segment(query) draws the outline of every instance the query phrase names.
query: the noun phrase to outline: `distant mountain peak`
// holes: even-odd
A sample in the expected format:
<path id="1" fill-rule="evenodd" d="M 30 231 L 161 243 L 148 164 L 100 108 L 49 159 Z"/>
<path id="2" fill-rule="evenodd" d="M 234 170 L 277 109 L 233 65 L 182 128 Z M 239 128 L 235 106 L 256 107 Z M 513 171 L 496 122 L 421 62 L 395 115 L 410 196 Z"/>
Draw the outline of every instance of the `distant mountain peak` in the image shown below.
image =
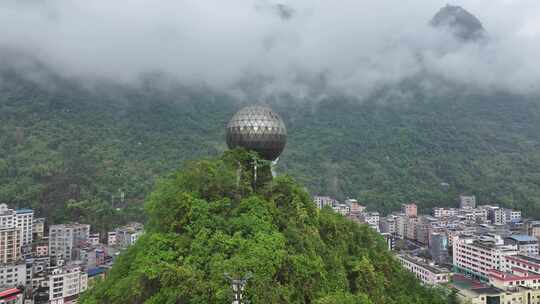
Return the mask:
<path id="1" fill-rule="evenodd" d="M 436 28 L 444 28 L 448 29 L 459 39 L 466 41 L 475 41 L 483 39 L 486 37 L 486 32 L 480 20 L 475 16 L 460 6 L 455 6 L 448 4 L 445 7 L 441 8 L 437 14 L 432 18 L 430 24 Z"/>

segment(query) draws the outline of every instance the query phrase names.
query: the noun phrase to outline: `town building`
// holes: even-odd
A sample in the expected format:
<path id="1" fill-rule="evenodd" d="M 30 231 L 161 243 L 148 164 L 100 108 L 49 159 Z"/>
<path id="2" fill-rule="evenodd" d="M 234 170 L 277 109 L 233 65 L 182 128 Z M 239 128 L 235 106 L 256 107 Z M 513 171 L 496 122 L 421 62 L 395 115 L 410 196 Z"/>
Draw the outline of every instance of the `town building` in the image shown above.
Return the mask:
<path id="1" fill-rule="evenodd" d="M 406 216 L 411 217 L 416 217 L 417 215 L 417 206 L 415 203 L 411 203 L 409 204 L 403 204 L 401 208 L 401 212 L 405 214 Z"/>
<path id="2" fill-rule="evenodd" d="M 50 225 L 49 230 L 49 250 L 50 256 L 58 260 L 70 261 L 75 258 L 74 255 L 74 249 L 81 246 L 86 243 L 90 233 L 90 226 L 86 224 L 71 223 L 73 224 Z"/>
<path id="3" fill-rule="evenodd" d="M 6 204 L 0 204 L 0 264 L 8 264 L 17 262 L 21 259 L 22 239 L 22 230 L 17 227 L 17 220 L 15 211 L 8 208 Z"/>
<path id="4" fill-rule="evenodd" d="M 535 255 L 539 255 L 539 243 L 537 238 L 527 235 L 511 235 L 511 236 L 504 238 L 505 244 L 512 245 L 517 245 L 519 252 L 523 254 Z"/>
<path id="5" fill-rule="evenodd" d="M 107 233 L 107 245 L 110 246 L 115 246 L 117 245 L 116 236 L 116 231 L 111 231 Z"/>
<path id="6" fill-rule="evenodd" d="M 509 209 L 502 209 L 505 217 L 505 221 L 506 223 L 519 222 L 522 220 L 522 215 L 521 211 L 517 210 Z"/>
<path id="7" fill-rule="evenodd" d="M 386 233 L 391 234 L 391 235 L 396 234 L 396 216 L 394 215 L 389 215 L 380 219 L 380 230 L 382 233 Z"/>
<path id="8" fill-rule="evenodd" d="M 338 204 L 338 201 L 333 198 L 326 196 L 314 196 L 314 203 L 316 204 L 317 208 L 321 209 L 327 206 L 329 207 L 333 207 L 334 205 Z"/>
<path id="9" fill-rule="evenodd" d="M 438 264 L 444 264 L 449 262 L 449 250 L 448 252 L 449 247 L 448 238 L 445 233 L 433 232 L 435 233 L 431 233 L 429 240 L 429 252 L 434 262 Z"/>
<path id="10" fill-rule="evenodd" d="M 118 247 L 124 248 L 128 247 L 134 244 L 139 237 L 144 233 L 143 225 L 139 223 L 134 222 L 126 225 L 115 230 L 116 234 L 116 242 Z"/>
<path id="11" fill-rule="evenodd" d="M 461 197 L 460 195 L 460 209 L 472 209 L 476 208 L 476 197 L 474 196 L 466 196 L 462 195 Z"/>
<path id="12" fill-rule="evenodd" d="M 0 266 L 0 288 L 6 288 L 22 286 L 26 285 L 26 264 L 22 263 L 17 264 L 8 264 Z"/>
<path id="13" fill-rule="evenodd" d="M 59 267 L 53 270 L 48 280 L 49 294 L 49 304 L 54 304 L 75 303 L 80 294 L 86 290 L 88 286 L 88 275 L 80 266 L 74 265 L 66 265 L 68 266 Z"/>
<path id="14" fill-rule="evenodd" d="M 433 208 L 432 213 L 433 216 L 437 218 L 446 217 L 451 217 L 457 215 L 459 211 L 457 210 L 459 209 L 451 208 Z"/>
<path id="15" fill-rule="evenodd" d="M 45 235 L 45 218 L 34 218 L 33 225 L 33 239 L 42 239 Z"/>
<path id="16" fill-rule="evenodd" d="M 515 255 L 519 252 L 516 245 L 504 245 L 504 240 L 499 236 L 495 235 L 493 236 L 480 237 L 476 236 L 463 236 L 455 237 L 453 241 L 453 265 L 456 271 L 468 274 L 483 280 L 488 280 L 489 274 L 491 270 L 503 270 L 503 262 L 506 256 Z"/>
<path id="17" fill-rule="evenodd" d="M 380 216 L 378 212 L 365 212 L 360 214 L 359 218 L 361 222 L 366 224 L 368 225 L 377 231 L 379 231 L 379 224 Z"/>
<path id="18" fill-rule="evenodd" d="M 22 230 L 21 241 L 21 245 L 24 246 L 31 244 L 33 240 L 34 216 L 34 211 L 30 209 L 19 209 L 15 211 L 16 219 L 16 227 Z"/>
<path id="19" fill-rule="evenodd" d="M 429 264 L 420 259 L 407 254 L 399 254 L 398 258 L 400 262 L 406 269 L 415 274 L 417 278 L 421 280 L 424 284 L 431 285 L 439 284 L 448 283 L 451 277 L 451 271 L 442 267 L 438 267 L 433 264 Z"/>

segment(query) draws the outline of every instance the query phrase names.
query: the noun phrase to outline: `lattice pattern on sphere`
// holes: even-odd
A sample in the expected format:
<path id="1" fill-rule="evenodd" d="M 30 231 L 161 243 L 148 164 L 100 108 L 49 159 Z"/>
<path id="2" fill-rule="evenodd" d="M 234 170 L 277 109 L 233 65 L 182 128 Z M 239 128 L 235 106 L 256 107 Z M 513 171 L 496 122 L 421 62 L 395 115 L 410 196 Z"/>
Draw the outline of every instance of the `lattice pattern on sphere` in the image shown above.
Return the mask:
<path id="1" fill-rule="evenodd" d="M 287 136 L 286 128 L 280 116 L 274 112 L 269 108 L 261 106 L 248 106 L 236 113 L 227 125 L 227 146 L 232 149 L 237 147 L 241 147 L 258 152 L 260 156 L 268 160 L 273 160 L 277 159 L 285 147 Z"/>

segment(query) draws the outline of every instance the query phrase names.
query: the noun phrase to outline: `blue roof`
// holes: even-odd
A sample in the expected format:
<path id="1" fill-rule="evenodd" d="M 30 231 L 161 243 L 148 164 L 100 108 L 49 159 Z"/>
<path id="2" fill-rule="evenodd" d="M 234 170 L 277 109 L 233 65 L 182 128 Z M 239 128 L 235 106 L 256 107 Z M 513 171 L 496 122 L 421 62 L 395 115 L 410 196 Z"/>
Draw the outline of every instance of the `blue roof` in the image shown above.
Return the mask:
<path id="1" fill-rule="evenodd" d="M 529 235 L 513 235 L 508 238 L 510 238 L 516 241 L 521 242 L 531 242 L 538 241 L 537 238 L 534 237 Z"/>
<path id="2" fill-rule="evenodd" d="M 98 267 L 96 268 L 91 268 L 87 270 L 87 273 L 89 277 L 92 277 L 106 272 L 106 270 L 107 269 Z"/>
<path id="3" fill-rule="evenodd" d="M 17 208 L 16 213 L 32 213 L 35 211 L 31 209 L 18 209 Z"/>

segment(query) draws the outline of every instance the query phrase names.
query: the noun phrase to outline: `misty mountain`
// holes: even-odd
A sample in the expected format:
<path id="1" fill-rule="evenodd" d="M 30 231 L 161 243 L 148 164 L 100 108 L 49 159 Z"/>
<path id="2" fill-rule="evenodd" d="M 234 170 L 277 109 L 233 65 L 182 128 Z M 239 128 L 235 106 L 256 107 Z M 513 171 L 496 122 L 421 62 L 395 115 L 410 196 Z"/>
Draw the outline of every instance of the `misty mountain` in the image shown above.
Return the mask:
<path id="1" fill-rule="evenodd" d="M 540 216 L 540 131 L 540 106 L 538 99 L 502 92 L 484 92 L 453 85 L 439 86 L 439 90 L 426 89 L 424 80 L 417 79 L 392 87 L 385 87 L 364 100 L 335 96 L 315 101 L 286 96 L 275 96 L 266 102 L 285 119 L 289 132 L 289 140 L 278 166 L 278 172 L 290 174 L 304 184 L 312 194 L 331 195 L 339 198 L 356 197 L 370 208 L 384 212 L 395 210 L 401 203 L 415 200 L 424 210 L 436 205 L 456 206 L 456 197 L 461 193 L 476 194 L 481 203 L 499 203 L 505 206 L 522 208 L 527 216 Z M 4 73 L 0 86 L 0 156 L 0 201 L 19 206 L 31 206 L 55 220 L 85 220 L 104 228 L 115 223 L 141 217 L 141 204 L 157 179 L 183 166 L 185 161 L 217 155 L 226 149 L 224 127 L 235 111 L 252 101 L 243 101 L 203 88 L 169 87 L 151 77 L 137 87 L 107 85 L 90 88 L 59 77 L 48 82 L 27 80 L 16 73 Z"/>
<path id="2" fill-rule="evenodd" d="M 457 38 L 466 41 L 477 41 L 486 38 L 486 31 L 478 18 L 463 8 L 459 6 L 446 5 L 445 7 L 441 8 L 439 12 L 434 16 L 430 22 L 431 25 L 437 28 L 449 29 Z"/>

